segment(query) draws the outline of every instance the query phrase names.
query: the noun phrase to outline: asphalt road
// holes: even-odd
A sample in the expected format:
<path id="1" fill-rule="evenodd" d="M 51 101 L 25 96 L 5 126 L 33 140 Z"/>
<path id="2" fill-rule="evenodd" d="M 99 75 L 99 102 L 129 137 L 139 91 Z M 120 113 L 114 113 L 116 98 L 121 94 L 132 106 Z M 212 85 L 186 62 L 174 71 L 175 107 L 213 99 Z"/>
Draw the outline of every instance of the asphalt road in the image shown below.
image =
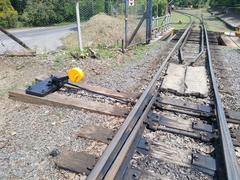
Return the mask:
<path id="1" fill-rule="evenodd" d="M 43 53 L 57 50 L 57 49 L 62 47 L 63 45 L 61 40 L 72 32 L 77 31 L 77 27 L 74 23 L 69 25 L 60 26 L 48 27 L 36 28 L 21 30 L 16 30 L 10 31 L 10 32 L 21 40 L 27 45 L 31 48 L 37 51 L 37 53 Z M 23 48 L 14 41 L 7 36 L 1 32 L 0 33 L 0 54 L 2 54 L 7 51 L 21 51 L 25 49 Z"/>

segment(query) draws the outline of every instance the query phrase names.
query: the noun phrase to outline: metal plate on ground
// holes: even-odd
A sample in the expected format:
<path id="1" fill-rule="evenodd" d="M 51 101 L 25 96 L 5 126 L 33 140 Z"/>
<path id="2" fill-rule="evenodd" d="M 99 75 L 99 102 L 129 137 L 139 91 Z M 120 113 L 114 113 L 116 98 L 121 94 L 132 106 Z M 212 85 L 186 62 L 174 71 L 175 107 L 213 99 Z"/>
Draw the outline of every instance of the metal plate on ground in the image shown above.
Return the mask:
<path id="1" fill-rule="evenodd" d="M 144 155 L 147 155 L 150 149 L 148 142 L 144 139 L 146 138 L 141 138 L 137 146 L 137 147 L 136 151 Z"/>
<path id="2" fill-rule="evenodd" d="M 41 81 L 40 81 L 35 84 L 36 85 L 30 86 L 26 89 L 26 93 L 32 95 L 36 96 L 43 97 L 57 90 L 58 88 L 58 86 L 52 83 L 51 82 L 51 78 L 48 78 L 48 79 Z"/>
<path id="3" fill-rule="evenodd" d="M 181 121 L 168 118 L 161 115 L 158 115 L 154 113 L 149 113 L 148 117 L 150 121 L 149 120 L 149 124 L 148 128 L 155 131 L 158 130 L 169 132 L 182 135 L 196 139 L 199 139 L 205 142 L 208 142 L 212 140 L 212 139 L 217 136 L 213 133 L 212 133 L 213 131 L 213 129 L 211 125 L 205 124 L 200 123 L 195 125 L 195 128 L 193 128 L 193 122 L 188 120 L 184 120 L 182 119 Z M 210 132 L 208 131 L 212 131 L 212 132 Z"/>
<path id="4" fill-rule="evenodd" d="M 140 179 L 142 172 L 140 170 L 131 168 L 127 168 L 127 169 L 123 177 L 123 179 L 129 180 L 133 180 Z"/>
<path id="5" fill-rule="evenodd" d="M 159 97 L 155 100 L 158 102 L 162 104 L 174 106 L 186 109 L 192 110 L 198 112 L 208 113 L 212 113 L 213 111 L 212 107 L 208 105 L 200 104 L 198 104 L 182 100 L 178 99 L 171 98 L 167 97 Z"/>
<path id="6" fill-rule="evenodd" d="M 88 175 L 93 168 L 96 163 L 98 158 L 94 156 L 83 152 L 78 152 L 68 151 L 60 154 L 54 161 L 57 166 L 57 167 L 74 172 Z"/>
<path id="7" fill-rule="evenodd" d="M 240 112 L 236 111 L 226 110 L 226 117 L 230 119 L 228 121 L 232 123 L 240 124 Z"/>
<path id="8" fill-rule="evenodd" d="M 202 121 L 195 121 L 195 123 L 194 121 L 192 125 L 193 129 L 195 129 L 201 131 L 209 132 L 212 133 L 213 131 L 213 126 Z"/>
<path id="9" fill-rule="evenodd" d="M 209 156 L 198 154 L 200 153 L 195 153 L 193 154 L 192 155 L 192 165 L 203 172 L 208 174 L 212 176 L 214 176 L 216 169 L 216 163 L 215 159 Z"/>
<path id="10" fill-rule="evenodd" d="M 108 144 L 109 144 L 112 139 L 113 138 L 115 133 L 114 132 L 113 130 L 99 126 L 92 126 L 94 125 L 88 126 L 90 125 L 81 127 L 78 134 L 76 135 L 79 137 L 85 138 L 101 142 Z"/>

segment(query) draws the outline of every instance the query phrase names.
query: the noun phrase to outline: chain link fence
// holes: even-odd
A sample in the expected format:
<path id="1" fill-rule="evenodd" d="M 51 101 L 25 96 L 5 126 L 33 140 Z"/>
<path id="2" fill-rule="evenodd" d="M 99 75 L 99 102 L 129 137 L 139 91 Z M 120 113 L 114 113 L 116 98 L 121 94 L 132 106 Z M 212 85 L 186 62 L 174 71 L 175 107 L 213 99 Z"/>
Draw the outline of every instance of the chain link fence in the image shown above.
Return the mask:
<path id="1" fill-rule="evenodd" d="M 119 0 L 115 1 L 111 0 L 89 0 L 87 1 L 80 1 L 79 8 L 80 8 L 81 30 L 82 31 L 83 47 L 91 47 L 95 48 L 101 46 L 108 47 L 112 47 L 121 46 L 122 40 L 124 36 L 124 7 L 125 5 L 123 0 Z M 65 44 L 67 47 L 74 48 L 78 46 L 77 37 L 77 33 L 75 32 L 65 38 Z"/>
<path id="2" fill-rule="evenodd" d="M 149 37 L 149 31 L 152 36 L 152 29 L 159 31 L 161 24 L 166 23 L 163 19 L 159 18 L 149 22 L 153 15 L 152 12 L 154 9 L 152 6 L 152 0 L 135 0 L 134 5 L 129 5 L 129 0 L 79 0 L 79 8 L 81 24 L 82 43 L 84 48 L 90 47 L 95 48 L 103 47 L 108 48 L 125 48 L 129 46 L 141 43 L 145 43 L 150 40 Z M 58 9 L 62 9 L 65 11 L 57 11 L 62 15 L 55 17 L 51 19 L 44 16 L 41 18 L 47 18 L 49 24 L 41 28 L 33 28 L 31 27 L 25 31 L 21 32 L 16 31 L 15 34 L 22 40 L 32 48 L 38 50 L 38 45 L 43 52 L 55 51 L 60 46 L 69 49 L 76 49 L 79 47 L 78 36 L 76 25 L 76 1 L 72 0 L 62 2 L 56 5 L 52 9 L 49 7 L 50 12 L 57 8 Z M 1 34 L 0 39 L 0 45 L 2 49 L 9 50 L 13 45 L 7 47 L 11 40 L 7 40 L 6 36 Z M 32 18 L 31 14 L 27 13 L 29 11 L 24 11 L 18 18 Z M 59 19 L 60 25 L 59 23 L 55 24 L 55 20 L 51 23 L 53 19 Z M 49 5 L 45 3 L 44 8 Z M 16 50 L 20 48 L 12 48 Z M 45 22 L 45 20 L 41 19 L 40 20 Z M 37 8 L 42 8 L 42 6 Z"/>
<path id="3" fill-rule="evenodd" d="M 136 0 L 134 6 L 129 6 L 128 9 L 128 30 L 127 34 L 128 40 L 131 40 L 131 36 L 132 36 L 136 28 L 139 24 L 141 20 L 145 14 L 146 13 L 147 1 L 144 1 L 140 3 L 139 4 Z M 128 42 L 131 43 L 133 46 L 134 44 L 145 43 L 146 41 L 146 20 L 144 20 L 142 24 L 136 34 L 132 42 Z"/>
<path id="4" fill-rule="evenodd" d="M 146 10 L 146 1 L 135 1 L 134 6 L 128 6 L 128 1 L 124 0 L 90 0 L 88 1 L 80 2 L 80 13 L 81 25 L 83 44 L 84 47 L 97 47 L 101 46 L 108 47 L 123 47 L 125 39 L 127 33 L 127 39 L 129 40 L 137 27 L 140 21 L 144 15 Z M 137 44 L 146 42 L 146 22 L 145 19 L 141 26 L 134 37 L 131 44 Z M 65 44 L 69 47 L 77 47 L 77 33 L 74 33 L 65 38 Z M 125 19 L 126 14 L 127 12 L 127 24 Z"/>

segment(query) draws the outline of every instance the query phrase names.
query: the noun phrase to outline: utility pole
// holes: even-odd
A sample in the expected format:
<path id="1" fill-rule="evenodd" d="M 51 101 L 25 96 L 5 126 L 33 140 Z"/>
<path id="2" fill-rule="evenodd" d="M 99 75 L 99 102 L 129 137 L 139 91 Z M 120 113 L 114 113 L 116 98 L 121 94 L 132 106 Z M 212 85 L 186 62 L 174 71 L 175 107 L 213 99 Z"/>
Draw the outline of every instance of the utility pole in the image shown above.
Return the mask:
<path id="1" fill-rule="evenodd" d="M 77 20 L 78 34 L 79 46 L 81 53 L 83 51 L 82 36 L 80 24 L 80 18 L 79 5 L 79 1 L 76 1 L 76 14 Z"/>

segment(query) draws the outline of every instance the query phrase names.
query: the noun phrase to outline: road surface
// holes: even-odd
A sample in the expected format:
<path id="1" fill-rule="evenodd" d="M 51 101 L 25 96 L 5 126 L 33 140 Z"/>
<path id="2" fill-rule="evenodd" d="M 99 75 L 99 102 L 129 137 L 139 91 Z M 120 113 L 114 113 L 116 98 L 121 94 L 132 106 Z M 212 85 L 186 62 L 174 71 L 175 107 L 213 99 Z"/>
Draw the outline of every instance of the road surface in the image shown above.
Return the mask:
<path id="1" fill-rule="evenodd" d="M 77 31 L 77 27 L 74 23 L 69 25 L 59 26 L 50 27 L 36 28 L 21 30 L 13 30 L 11 33 L 17 37 L 21 40 L 27 45 L 31 48 L 37 51 L 37 53 L 44 53 L 57 50 L 57 49 L 62 47 L 63 46 L 62 39 L 71 33 L 75 31 Z M 7 36 L 1 32 L 0 33 L 0 54 L 2 54 L 7 51 L 21 51 L 25 49 L 23 48 L 14 41 Z"/>

